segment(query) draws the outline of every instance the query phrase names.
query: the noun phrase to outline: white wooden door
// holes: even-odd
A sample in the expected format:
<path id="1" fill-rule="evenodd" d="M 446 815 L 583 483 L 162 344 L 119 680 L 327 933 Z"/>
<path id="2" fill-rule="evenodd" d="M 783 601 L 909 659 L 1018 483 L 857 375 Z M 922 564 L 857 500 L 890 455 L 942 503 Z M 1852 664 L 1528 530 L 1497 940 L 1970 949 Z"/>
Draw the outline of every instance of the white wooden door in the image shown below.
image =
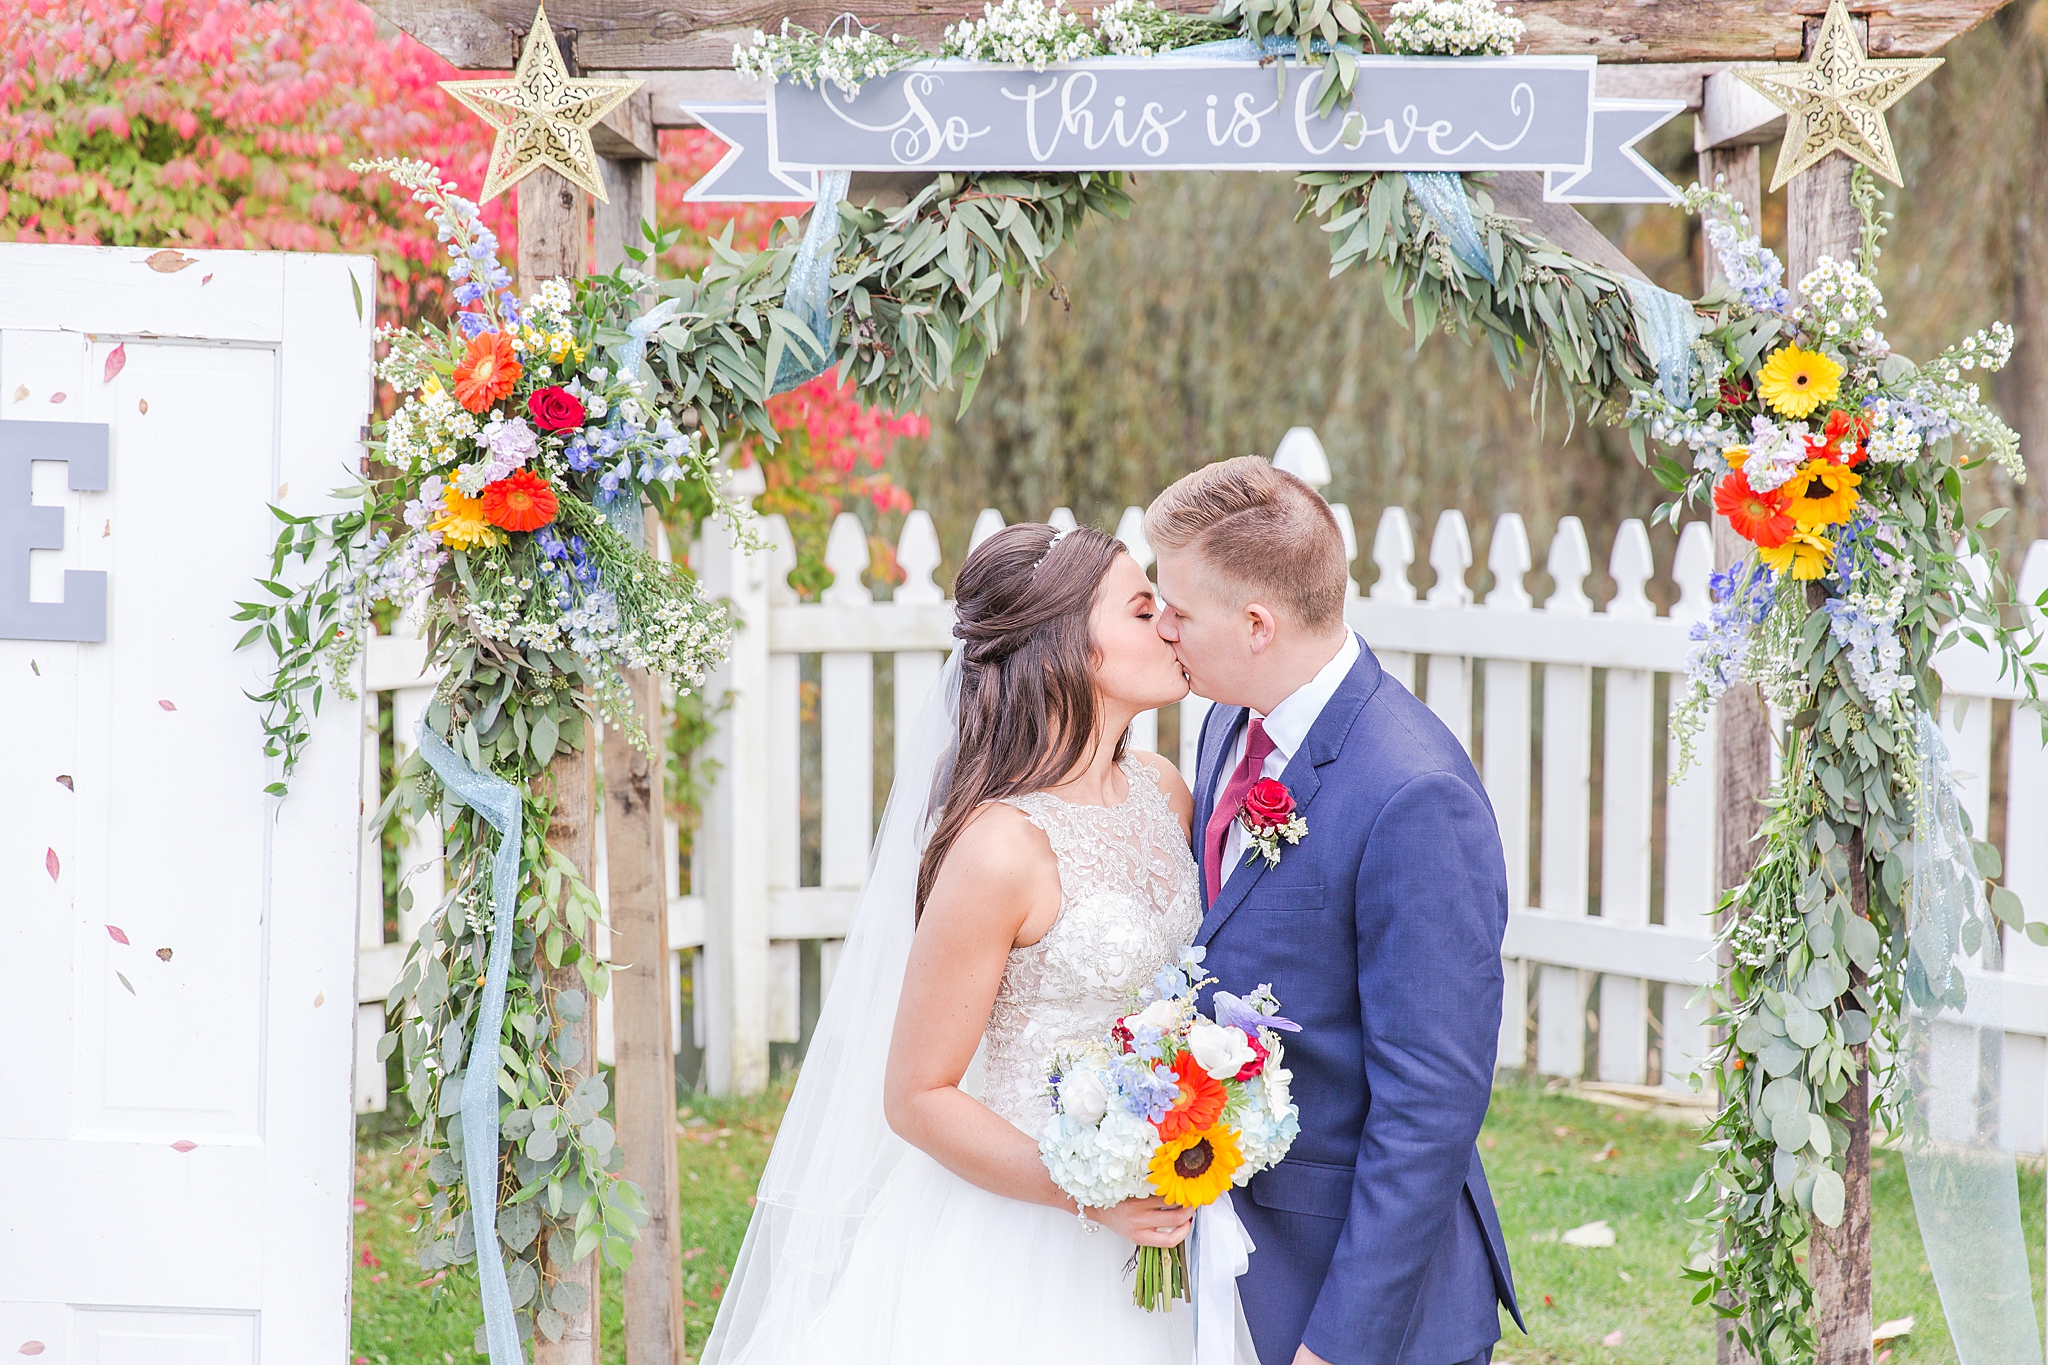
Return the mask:
<path id="1" fill-rule="evenodd" d="M 236 650 L 235 600 L 250 598 L 278 526 L 265 504 L 312 512 L 357 468 L 371 388 L 373 263 L 337 256 L 131 250 L 0 244 L 0 559 L 29 559 L 28 602 L 0 602 L 0 632 L 72 638 L 0 638 L 0 1217 L 0 1360 L 39 1355 L 38 1365 L 310 1365 L 347 1359 L 352 1155 L 351 1080 L 361 709 L 329 692 L 287 801 L 264 795 L 277 764 L 264 756 L 256 703 L 266 652 Z M 23 449 L 72 455 L 29 465 L 34 503 L 63 510 L 40 518 L 19 507 Z M 104 591 L 103 640 L 76 622 Z M 24 422 L 81 424 L 37 445 Z"/>

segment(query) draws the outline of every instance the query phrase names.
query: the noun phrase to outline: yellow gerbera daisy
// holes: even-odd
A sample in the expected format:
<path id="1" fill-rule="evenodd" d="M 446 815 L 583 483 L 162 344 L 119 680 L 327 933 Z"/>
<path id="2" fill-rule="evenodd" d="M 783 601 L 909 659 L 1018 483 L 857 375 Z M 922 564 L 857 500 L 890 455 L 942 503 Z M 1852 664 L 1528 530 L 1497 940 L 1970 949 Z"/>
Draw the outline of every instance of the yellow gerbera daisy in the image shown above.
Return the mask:
<path id="1" fill-rule="evenodd" d="M 1766 403 L 1781 415 L 1797 419 L 1806 418 L 1821 404 L 1833 401 L 1838 395 L 1844 367 L 1824 354 L 1792 346 L 1779 348 L 1769 359 L 1758 376 L 1759 390 Z"/>
<path id="2" fill-rule="evenodd" d="M 444 514 L 429 524 L 429 529 L 440 533 L 445 543 L 452 548 L 466 550 L 482 545 L 494 545 L 503 542 L 505 535 L 486 520 L 481 500 L 466 496 L 452 485 L 443 492 Z"/>
<path id="3" fill-rule="evenodd" d="M 1812 460 L 1783 486 L 1787 499 L 1785 510 L 1804 529 L 1847 523 L 1861 497 L 1857 490 L 1862 477 L 1848 469 L 1824 460 Z"/>
<path id="4" fill-rule="evenodd" d="M 1801 581 L 1822 578 L 1828 571 L 1834 548 L 1829 540 L 1807 529 L 1795 530 L 1782 545 L 1774 548 L 1762 548 L 1758 551 L 1761 561 L 1775 571 Z"/>
<path id="5" fill-rule="evenodd" d="M 1220 1123 L 1188 1133 L 1173 1141 L 1160 1144 L 1149 1165 L 1152 1188 L 1168 1203 L 1183 1208 L 1198 1208 L 1210 1204 L 1231 1187 L 1233 1174 L 1242 1166 L 1244 1159 L 1234 1131 Z"/>

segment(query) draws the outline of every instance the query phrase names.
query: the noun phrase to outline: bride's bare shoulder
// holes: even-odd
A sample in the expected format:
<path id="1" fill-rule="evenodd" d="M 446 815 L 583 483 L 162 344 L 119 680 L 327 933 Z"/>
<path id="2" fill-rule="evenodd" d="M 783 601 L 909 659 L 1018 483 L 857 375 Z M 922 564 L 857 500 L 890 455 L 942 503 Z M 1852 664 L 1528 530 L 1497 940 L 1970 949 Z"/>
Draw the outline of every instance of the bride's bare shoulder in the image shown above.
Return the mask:
<path id="1" fill-rule="evenodd" d="M 1046 835 L 1013 805 L 990 801 L 967 820 L 941 864 L 931 899 L 933 907 L 944 903 L 999 918 L 1014 918 L 1019 924 L 1050 895 L 1056 905 L 1059 897 L 1058 864 Z"/>

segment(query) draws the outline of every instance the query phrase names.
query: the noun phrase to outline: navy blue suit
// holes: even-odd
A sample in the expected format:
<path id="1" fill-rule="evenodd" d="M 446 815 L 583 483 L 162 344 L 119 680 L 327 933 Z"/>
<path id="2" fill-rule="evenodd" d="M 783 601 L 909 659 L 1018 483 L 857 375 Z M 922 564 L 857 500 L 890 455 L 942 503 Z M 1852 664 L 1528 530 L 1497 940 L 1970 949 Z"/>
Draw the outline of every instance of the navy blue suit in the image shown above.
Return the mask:
<path id="1" fill-rule="evenodd" d="M 1267 982 L 1302 1032 L 1283 1035 L 1302 1130 L 1285 1162 L 1253 1178 L 1236 1203 L 1257 1249 L 1239 1291 L 1262 1365 L 1288 1365 L 1300 1343 L 1335 1365 L 1457 1365 L 1483 1357 L 1500 1335 L 1497 1302 L 1520 1319 L 1498 1221 L 1475 1143 L 1490 1099 L 1502 998 L 1501 949 L 1507 915 L 1506 869 L 1493 810 L 1469 758 L 1450 731 L 1364 648 L 1282 774 L 1309 829 L 1269 870 L 1260 858 L 1229 873 L 1197 934 L 1220 988 L 1242 995 Z M 1247 710 L 1216 705 L 1202 726 L 1193 830 L 1205 829 Z"/>

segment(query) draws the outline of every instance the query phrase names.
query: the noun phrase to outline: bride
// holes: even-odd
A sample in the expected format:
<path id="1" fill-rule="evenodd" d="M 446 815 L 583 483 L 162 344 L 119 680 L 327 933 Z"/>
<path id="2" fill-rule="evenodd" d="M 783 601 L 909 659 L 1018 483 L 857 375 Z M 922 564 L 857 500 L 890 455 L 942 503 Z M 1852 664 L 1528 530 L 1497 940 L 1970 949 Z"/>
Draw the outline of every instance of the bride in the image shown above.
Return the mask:
<path id="1" fill-rule="evenodd" d="M 958 1365 L 962 1360 L 1180 1365 L 1194 1354 L 1192 1313 L 1135 1308 L 1125 1268 L 1137 1245 L 1172 1247 L 1188 1237 L 1192 1214 L 1151 1197 L 1083 1211 L 1054 1186 L 1039 1158 L 1037 1137 L 1050 1113 L 1044 1062 L 1054 1043 L 1102 1033 L 1196 932 L 1201 914 L 1187 831 L 1193 802 L 1176 769 L 1155 755 L 1126 752 L 1122 736 L 1137 714 L 1179 700 L 1188 689 L 1171 647 L 1156 634 L 1153 586 L 1117 540 L 1097 530 L 1018 524 L 993 535 L 967 559 L 956 582 L 957 649 L 906 747 L 836 978 L 760 1186 L 755 1213 L 703 1358 L 707 1365 Z"/>

